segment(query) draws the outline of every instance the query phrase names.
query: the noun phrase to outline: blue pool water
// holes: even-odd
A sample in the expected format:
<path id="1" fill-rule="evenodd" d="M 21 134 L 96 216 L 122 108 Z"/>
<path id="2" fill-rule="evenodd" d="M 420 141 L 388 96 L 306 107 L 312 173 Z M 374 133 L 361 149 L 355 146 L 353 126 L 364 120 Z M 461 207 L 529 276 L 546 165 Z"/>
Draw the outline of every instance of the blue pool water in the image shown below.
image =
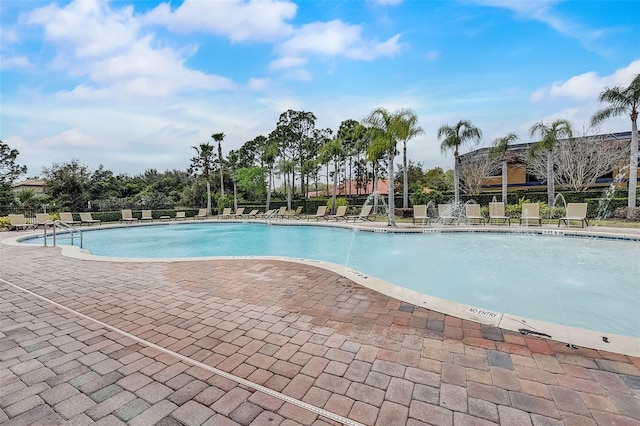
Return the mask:
<path id="1" fill-rule="evenodd" d="M 578 327 L 630 336 L 640 336 L 640 242 L 561 237 L 525 234 L 479 233 L 446 233 L 412 234 L 357 232 L 344 229 L 308 226 L 269 226 L 264 224 L 230 223 L 196 223 L 122 228 L 84 232 L 84 247 L 95 255 L 116 257 L 161 258 L 214 256 L 281 256 L 322 260 L 348 266 L 364 273 L 425 294 L 489 310 Z"/>

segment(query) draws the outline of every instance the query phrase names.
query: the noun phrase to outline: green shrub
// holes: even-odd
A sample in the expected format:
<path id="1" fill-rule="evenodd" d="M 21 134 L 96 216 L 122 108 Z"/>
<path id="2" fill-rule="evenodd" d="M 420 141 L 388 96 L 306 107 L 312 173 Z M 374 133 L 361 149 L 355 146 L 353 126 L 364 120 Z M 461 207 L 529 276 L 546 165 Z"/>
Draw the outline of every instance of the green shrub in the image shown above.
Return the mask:
<path id="1" fill-rule="evenodd" d="M 340 206 L 346 206 L 350 205 L 346 198 L 345 198 L 340 197 L 336 198 L 336 208 Z M 326 203 L 327 207 L 327 211 L 332 209 L 332 205 L 333 199 L 329 198 Z"/>
<path id="2" fill-rule="evenodd" d="M 444 202 L 444 195 L 440 191 L 434 190 L 428 192 L 424 192 L 422 190 L 411 193 L 409 198 L 412 205 L 425 205 L 431 202 L 436 205 Z"/>

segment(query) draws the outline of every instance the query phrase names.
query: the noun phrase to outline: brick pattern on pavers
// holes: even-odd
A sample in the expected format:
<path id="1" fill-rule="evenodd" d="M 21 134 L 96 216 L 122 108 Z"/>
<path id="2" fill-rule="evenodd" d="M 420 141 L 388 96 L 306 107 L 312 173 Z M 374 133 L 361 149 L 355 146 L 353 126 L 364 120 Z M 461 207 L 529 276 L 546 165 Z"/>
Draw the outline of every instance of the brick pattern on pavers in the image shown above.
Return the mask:
<path id="1" fill-rule="evenodd" d="M 585 349 L 573 349 L 556 342 L 521 335 L 418 308 L 363 288 L 333 273 L 294 263 L 252 260 L 157 263 L 118 263 L 80 262 L 58 256 L 55 251 L 31 248 L 8 249 L 0 245 L 3 264 L 1 277 L 84 314 L 176 352 L 364 424 L 455 424 L 577 424 L 639 424 L 640 366 L 639 359 Z M 0 424 L 3 418 L 29 423 L 44 419 L 82 419 L 145 424 L 223 424 L 250 424 L 264 421 L 331 424 L 328 420 L 195 367 L 191 367 L 166 354 L 141 345 L 124 336 L 0 285 L 0 384 L 7 393 L 0 396 Z M 33 269 L 32 264 L 51 266 Z"/>

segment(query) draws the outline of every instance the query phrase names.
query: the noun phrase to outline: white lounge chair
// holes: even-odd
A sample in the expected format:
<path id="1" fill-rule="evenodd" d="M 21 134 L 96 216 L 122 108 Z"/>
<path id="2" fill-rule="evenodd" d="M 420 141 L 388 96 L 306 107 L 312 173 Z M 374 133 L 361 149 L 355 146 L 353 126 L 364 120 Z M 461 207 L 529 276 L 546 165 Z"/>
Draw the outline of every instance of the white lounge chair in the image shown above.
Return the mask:
<path id="1" fill-rule="evenodd" d="M 452 204 L 439 204 L 438 207 L 439 219 L 442 224 L 452 223 L 455 221 L 457 225 L 459 222 L 459 217 L 453 215 L 453 208 Z"/>
<path id="2" fill-rule="evenodd" d="M 567 227 L 569 225 L 569 221 L 581 221 L 581 227 L 584 228 L 585 224 L 589 226 L 587 218 L 586 219 L 588 206 L 587 203 L 568 203 L 566 207 L 566 212 L 565 216 L 559 219 L 558 224 L 558 228 L 563 221 Z"/>
<path id="3" fill-rule="evenodd" d="M 273 216 L 274 218 L 278 219 L 284 219 L 286 214 L 286 206 L 283 206 L 276 210 L 276 211 Z"/>
<path id="4" fill-rule="evenodd" d="M 132 216 L 132 213 L 130 209 L 123 209 L 121 212 L 121 217 L 120 222 L 123 223 L 123 222 L 130 223 L 137 222 L 138 218 Z"/>
<path id="5" fill-rule="evenodd" d="M 307 217 L 307 220 L 311 220 L 309 219 L 314 218 L 317 220 L 324 219 L 326 219 L 326 214 L 327 206 L 325 205 L 320 205 L 322 206 L 318 206 L 317 211 L 315 215 L 311 215 Z"/>
<path id="6" fill-rule="evenodd" d="M 344 219 L 346 222 L 347 220 L 346 216 L 347 206 L 342 205 L 344 206 L 338 206 L 334 215 L 330 215 L 326 216 L 326 220 L 332 219 L 338 221 Z"/>
<path id="7" fill-rule="evenodd" d="M 542 219 L 539 214 L 539 203 L 522 203 L 522 211 L 521 216 L 519 222 L 520 226 L 524 221 L 527 226 L 532 222 L 537 222 L 540 227 L 542 225 L 541 221 Z"/>
<path id="8" fill-rule="evenodd" d="M 198 212 L 194 217 L 194 221 L 195 219 L 199 219 L 203 220 L 206 219 L 207 215 L 207 209 L 205 208 L 200 208 Z"/>
<path id="9" fill-rule="evenodd" d="M 465 214 L 466 218 L 465 220 L 468 225 L 474 221 L 477 223 L 484 224 L 485 220 L 484 216 L 482 216 L 481 211 L 480 204 L 470 203 L 465 205 Z"/>
<path id="10" fill-rule="evenodd" d="M 362 209 L 358 215 L 355 215 L 347 216 L 346 221 L 347 221 L 352 218 L 356 221 L 372 221 L 376 218 L 376 214 L 372 212 L 373 208 L 373 205 L 363 205 Z"/>
<path id="11" fill-rule="evenodd" d="M 505 207 L 504 203 L 500 202 L 489 202 L 489 225 L 492 225 L 494 221 L 501 221 L 503 224 L 506 223 L 510 226 L 510 217 L 505 215 Z"/>
<path id="12" fill-rule="evenodd" d="M 101 225 L 101 220 L 95 219 L 92 218 L 92 214 L 89 212 L 81 212 L 80 215 L 81 220 L 81 224 L 86 224 L 88 225 L 97 224 Z"/>
<path id="13" fill-rule="evenodd" d="M 249 212 L 250 213 L 243 214 L 243 218 L 257 218 L 259 213 L 259 211 L 258 209 L 254 209 Z"/>
<path id="14" fill-rule="evenodd" d="M 50 220 L 51 220 L 50 215 L 47 213 L 36 213 L 35 218 L 34 229 L 37 229 L 37 227 L 41 226 L 46 229 L 46 222 Z"/>
<path id="15" fill-rule="evenodd" d="M 427 205 L 414 205 L 413 208 L 413 224 L 416 224 L 416 220 L 422 224 L 426 223 L 430 225 L 430 218 L 428 215 L 427 209 Z"/>
<path id="16" fill-rule="evenodd" d="M 182 220 L 186 220 L 186 215 L 185 211 L 178 211 L 176 212 L 175 221 Z"/>
<path id="17" fill-rule="evenodd" d="M 234 215 L 232 216 L 235 218 L 241 218 L 243 217 L 245 208 L 243 207 L 239 207 L 236 211 Z"/>
<path id="18" fill-rule="evenodd" d="M 24 215 L 22 214 L 10 214 L 8 215 L 10 223 L 9 227 L 10 229 L 14 229 L 17 231 L 23 229 L 35 228 L 34 227 L 34 226 L 35 225 L 26 223 L 26 219 Z"/>
<path id="19" fill-rule="evenodd" d="M 220 219 L 230 218 L 231 217 L 232 209 L 230 208 L 223 208 L 223 210 L 221 214 L 219 216 Z"/>
<path id="20" fill-rule="evenodd" d="M 152 222 L 153 222 L 152 210 L 142 210 L 141 219 L 142 221 L 146 221 L 148 220 Z"/>
<path id="21" fill-rule="evenodd" d="M 78 221 L 73 218 L 73 214 L 69 212 L 60 212 L 59 214 L 60 220 L 70 225 L 74 225 L 81 224 L 81 221 Z"/>

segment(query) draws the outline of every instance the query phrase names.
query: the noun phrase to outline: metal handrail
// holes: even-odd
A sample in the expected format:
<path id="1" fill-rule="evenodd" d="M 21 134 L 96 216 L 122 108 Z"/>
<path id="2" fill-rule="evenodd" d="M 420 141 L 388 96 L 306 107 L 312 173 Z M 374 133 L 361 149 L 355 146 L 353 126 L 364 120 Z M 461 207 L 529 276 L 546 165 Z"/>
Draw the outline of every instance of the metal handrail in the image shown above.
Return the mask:
<path id="1" fill-rule="evenodd" d="M 64 231 L 63 234 L 70 234 L 71 245 L 74 245 L 75 238 L 75 232 L 79 233 L 80 244 L 80 248 L 83 248 L 83 239 L 82 230 L 75 228 L 70 224 L 66 222 L 59 220 L 53 221 L 47 220 L 44 225 L 44 246 L 47 247 L 47 241 L 48 237 L 47 232 L 48 227 L 50 226 L 52 230 L 53 247 L 56 247 L 57 239 L 57 234 L 56 230 L 59 229 Z"/>

